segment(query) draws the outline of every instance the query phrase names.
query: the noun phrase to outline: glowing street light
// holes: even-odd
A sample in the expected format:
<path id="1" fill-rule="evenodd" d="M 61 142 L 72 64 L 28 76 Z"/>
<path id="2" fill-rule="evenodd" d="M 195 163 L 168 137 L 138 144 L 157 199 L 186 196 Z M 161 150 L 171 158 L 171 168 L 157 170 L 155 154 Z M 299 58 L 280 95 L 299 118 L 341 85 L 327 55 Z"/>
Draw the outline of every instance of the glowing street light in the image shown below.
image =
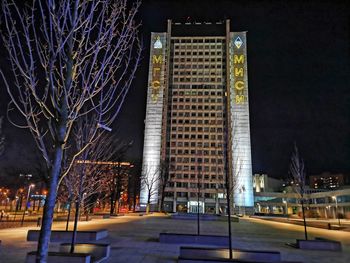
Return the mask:
<path id="1" fill-rule="evenodd" d="M 285 204 L 285 210 L 286 212 L 285 213 L 287 217 L 288 215 L 288 205 L 287 200 L 284 199 L 282 202 Z"/>
<path id="2" fill-rule="evenodd" d="M 113 129 L 103 124 L 99 123 L 97 125 L 98 128 L 101 128 L 109 132 L 113 131 L 111 130 Z"/>

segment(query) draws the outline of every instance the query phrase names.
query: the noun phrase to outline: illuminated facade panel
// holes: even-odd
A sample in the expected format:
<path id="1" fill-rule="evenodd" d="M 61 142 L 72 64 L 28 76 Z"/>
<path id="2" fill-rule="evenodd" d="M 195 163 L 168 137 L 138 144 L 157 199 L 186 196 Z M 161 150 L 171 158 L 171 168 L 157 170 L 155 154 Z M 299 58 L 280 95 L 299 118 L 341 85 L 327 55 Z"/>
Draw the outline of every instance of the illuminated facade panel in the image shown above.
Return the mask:
<path id="1" fill-rule="evenodd" d="M 151 43 L 149 69 L 146 112 L 143 157 L 142 173 L 146 178 L 141 181 L 140 206 L 143 207 L 147 204 L 149 191 L 151 191 L 151 204 L 156 204 L 158 199 L 158 181 L 156 180 L 159 171 L 161 146 L 162 140 L 162 115 L 163 109 L 165 77 L 164 76 L 165 69 L 166 43 L 166 33 L 152 33 L 151 38 Z M 146 185 L 153 183 L 151 188 Z"/>
<path id="2" fill-rule="evenodd" d="M 246 32 L 230 32 L 230 57 L 230 101 L 231 123 L 231 133 L 232 143 L 231 147 L 232 153 L 232 178 L 235 185 L 234 190 L 234 201 L 236 206 L 244 206 L 250 207 L 254 206 L 252 178 L 252 166 L 251 155 L 250 132 L 249 111 L 248 90 L 248 80 L 246 44 Z"/>

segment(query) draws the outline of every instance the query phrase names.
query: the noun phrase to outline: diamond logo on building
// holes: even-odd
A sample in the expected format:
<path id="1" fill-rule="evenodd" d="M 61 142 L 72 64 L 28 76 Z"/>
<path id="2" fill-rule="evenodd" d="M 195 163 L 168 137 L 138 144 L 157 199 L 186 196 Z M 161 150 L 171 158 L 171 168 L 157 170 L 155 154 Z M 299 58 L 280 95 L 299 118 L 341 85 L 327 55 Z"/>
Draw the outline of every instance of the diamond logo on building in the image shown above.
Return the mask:
<path id="1" fill-rule="evenodd" d="M 162 44 L 160 40 L 160 37 L 158 36 L 154 44 L 154 49 L 161 49 L 162 48 Z"/>
<path id="2" fill-rule="evenodd" d="M 238 36 L 234 42 L 235 45 L 238 49 L 242 46 L 243 42 L 239 36 Z"/>

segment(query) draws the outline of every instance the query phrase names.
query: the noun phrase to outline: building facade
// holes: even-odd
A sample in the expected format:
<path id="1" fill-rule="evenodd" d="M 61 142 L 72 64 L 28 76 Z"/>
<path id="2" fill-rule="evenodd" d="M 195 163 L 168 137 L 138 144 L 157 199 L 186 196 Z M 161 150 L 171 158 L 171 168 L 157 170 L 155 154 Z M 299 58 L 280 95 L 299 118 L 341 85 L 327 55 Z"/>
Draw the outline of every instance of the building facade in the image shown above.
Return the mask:
<path id="1" fill-rule="evenodd" d="M 246 32 L 230 32 L 230 20 L 223 23 L 174 23 L 168 19 L 167 32 L 152 33 L 151 40 L 146 116 L 140 201 L 142 211 L 149 203 L 152 209 L 156 209 L 163 193 L 159 177 L 162 167 L 166 166 L 169 177 L 164 194 L 164 210 L 175 212 L 190 212 L 225 213 L 227 192 L 224 182 L 229 181 L 229 190 L 233 207 L 253 210 L 254 204 L 253 192 L 250 135 L 246 43 Z"/>
<path id="2" fill-rule="evenodd" d="M 304 206 L 306 207 L 305 212 L 306 217 L 311 218 L 321 218 L 330 219 L 343 218 L 350 219 L 350 188 L 345 188 L 331 191 L 327 190 L 321 190 L 315 191 L 315 189 L 309 189 L 304 197 L 305 199 Z M 283 191 L 285 192 L 255 192 L 255 213 L 263 215 L 286 215 L 291 216 L 296 215 L 301 216 L 302 210 L 299 195 L 293 192 Z"/>
<path id="3" fill-rule="evenodd" d="M 344 185 L 345 184 L 344 179 L 344 175 L 340 173 L 336 174 L 332 174 L 329 172 L 324 172 L 324 173 L 317 175 L 310 175 L 309 180 L 310 187 L 316 189 L 326 189 L 333 190 L 338 189 Z"/>
<path id="4" fill-rule="evenodd" d="M 253 187 L 254 193 L 261 192 L 271 192 L 280 191 L 284 186 L 283 180 L 270 177 L 266 174 L 254 174 L 253 177 Z"/>

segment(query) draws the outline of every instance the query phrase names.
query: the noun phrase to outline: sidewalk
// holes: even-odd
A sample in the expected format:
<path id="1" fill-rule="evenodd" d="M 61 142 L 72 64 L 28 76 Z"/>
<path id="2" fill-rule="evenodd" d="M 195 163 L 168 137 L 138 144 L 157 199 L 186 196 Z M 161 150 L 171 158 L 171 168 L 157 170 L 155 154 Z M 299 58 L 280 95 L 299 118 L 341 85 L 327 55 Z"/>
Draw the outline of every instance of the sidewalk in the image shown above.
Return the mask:
<path id="1" fill-rule="evenodd" d="M 333 219 L 329 220 L 312 218 L 307 218 L 306 221 L 306 225 L 309 227 L 313 227 L 325 229 L 329 229 L 336 230 L 341 229 L 342 231 L 346 231 L 350 232 L 350 220 L 346 219 L 341 219 L 340 222 L 340 227 L 338 219 Z M 281 222 L 291 224 L 299 225 L 303 225 L 304 224 L 303 219 L 295 218 L 285 218 L 281 217 L 265 216 L 252 216 L 252 218 L 255 218 L 268 221 Z"/>
<path id="2" fill-rule="evenodd" d="M 111 256 L 107 263 L 117 263 L 121 262 L 132 263 L 177 262 L 179 250 L 179 245 L 158 243 L 159 232 L 196 233 L 197 229 L 196 221 L 182 220 L 175 220 L 163 215 L 154 214 L 146 216 L 124 216 L 107 219 L 97 219 L 86 222 L 80 222 L 79 230 L 108 229 L 109 237 L 100 243 L 107 242 L 111 243 Z M 310 238 L 317 236 L 341 241 L 343 245 L 343 252 L 315 251 L 298 250 L 285 246 L 285 242 L 291 242 L 298 238 L 303 238 L 303 227 L 301 226 L 249 218 L 241 218 L 239 223 L 232 223 L 233 247 L 243 249 L 266 250 L 277 250 L 281 252 L 283 260 L 298 261 L 309 263 L 343 263 L 350 262 L 350 233 L 342 231 L 331 231 L 312 227 L 308 228 Z M 27 230 L 33 228 L 25 227 L 24 228 L 4 229 L 0 231 L 0 238 L 2 242 L 0 252 L 0 259 L 7 263 L 23 262 L 27 252 L 36 249 L 36 243 L 25 241 Z M 202 221 L 201 226 L 201 234 L 208 234 L 227 235 L 227 223 L 219 221 Z M 65 229 L 65 222 L 54 223 L 54 229 Z M 57 249 L 57 245 L 52 243 L 51 250 Z"/>

